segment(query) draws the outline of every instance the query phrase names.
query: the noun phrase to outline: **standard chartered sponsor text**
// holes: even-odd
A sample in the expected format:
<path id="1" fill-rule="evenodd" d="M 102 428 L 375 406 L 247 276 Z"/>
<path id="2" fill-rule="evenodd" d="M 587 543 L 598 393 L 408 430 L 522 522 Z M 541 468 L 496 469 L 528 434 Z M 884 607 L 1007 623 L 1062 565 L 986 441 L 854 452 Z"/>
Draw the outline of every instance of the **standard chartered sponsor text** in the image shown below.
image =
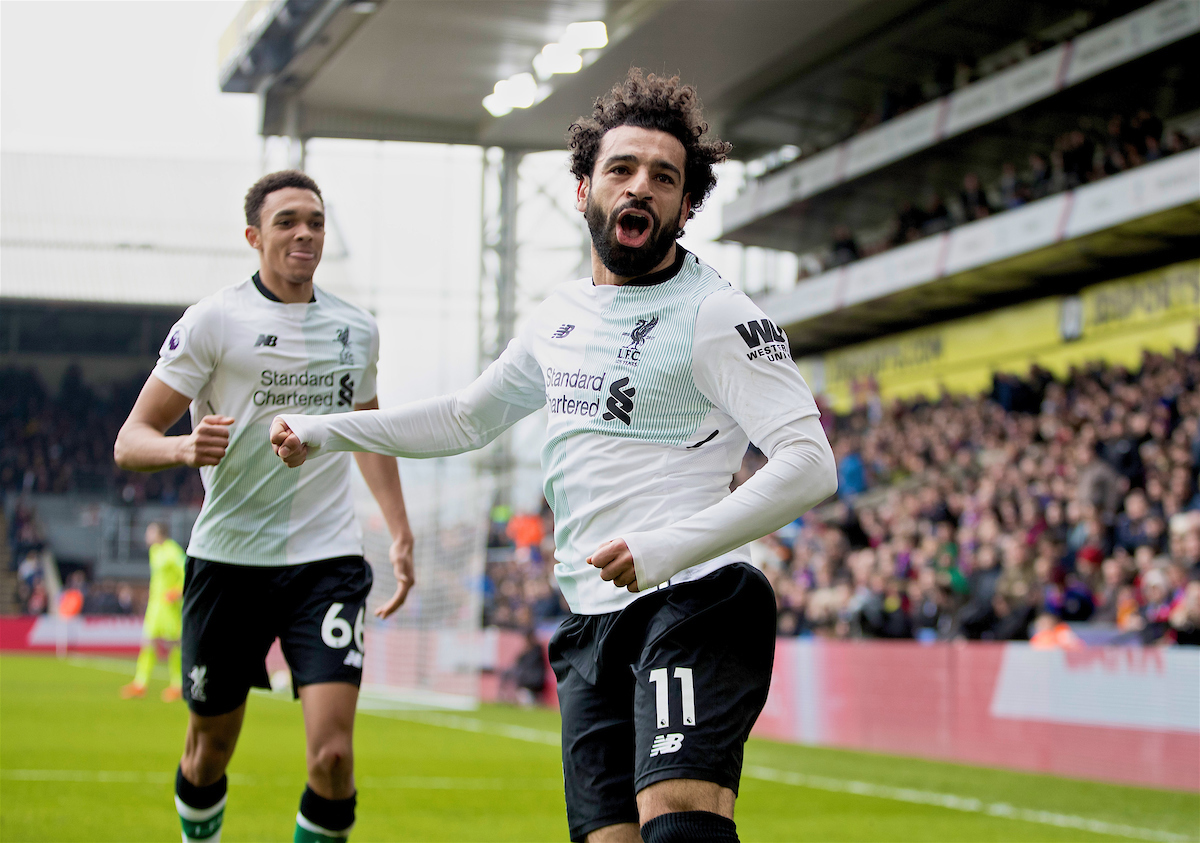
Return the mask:
<path id="1" fill-rule="evenodd" d="M 297 373 L 266 370 L 261 370 L 260 382 L 263 387 L 324 387 L 330 391 L 313 393 L 296 389 L 286 390 L 259 389 L 253 395 L 253 403 L 257 406 L 311 406 L 334 407 L 334 373 L 321 374 L 306 371 Z"/>
<path id="2" fill-rule="evenodd" d="M 544 373 L 546 388 L 564 388 L 576 390 L 583 390 L 600 393 L 603 389 L 608 373 L 592 374 L 582 370 L 570 371 L 562 371 L 547 366 Z M 588 416 L 596 416 L 600 409 L 600 399 L 591 400 L 561 395 L 548 397 L 547 404 L 549 413 Z"/>

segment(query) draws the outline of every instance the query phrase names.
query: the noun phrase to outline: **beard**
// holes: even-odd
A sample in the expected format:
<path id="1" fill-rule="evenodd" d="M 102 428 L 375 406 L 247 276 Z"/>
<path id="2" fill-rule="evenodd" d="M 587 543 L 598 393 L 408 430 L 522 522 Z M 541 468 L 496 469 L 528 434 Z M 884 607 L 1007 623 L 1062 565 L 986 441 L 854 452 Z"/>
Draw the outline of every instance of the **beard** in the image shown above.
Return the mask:
<path id="1" fill-rule="evenodd" d="M 676 226 L 668 226 L 643 202 L 632 200 L 613 208 L 608 215 L 589 196 L 585 213 L 585 217 L 596 253 L 606 268 L 615 275 L 626 279 L 650 274 L 663 260 L 677 240 Z M 646 242 L 635 248 L 620 243 L 616 237 L 617 221 L 620 213 L 628 209 L 638 209 L 648 214 L 653 220 L 652 230 Z M 682 209 L 681 204 L 673 219 L 677 219 Z"/>

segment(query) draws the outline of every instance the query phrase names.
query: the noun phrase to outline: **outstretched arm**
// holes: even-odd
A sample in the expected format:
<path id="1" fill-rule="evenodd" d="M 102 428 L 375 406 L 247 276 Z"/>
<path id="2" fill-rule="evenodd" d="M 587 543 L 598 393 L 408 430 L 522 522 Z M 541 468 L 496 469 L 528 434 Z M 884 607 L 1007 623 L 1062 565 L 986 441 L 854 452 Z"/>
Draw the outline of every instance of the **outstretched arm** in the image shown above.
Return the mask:
<path id="1" fill-rule="evenodd" d="M 536 409 L 508 403 L 494 397 L 477 382 L 461 392 L 386 409 L 320 416 L 286 414 L 276 417 L 271 426 L 271 441 L 278 455 L 291 467 L 300 466 L 306 459 L 331 451 L 363 451 L 397 457 L 424 458 L 452 455 L 480 448 Z"/>
<path id="2" fill-rule="evenodd" d="M 300 465 L 306 459 L 327 451 L 362 451 L 400 457 L 423 458 L 452 455 L 482 447 L 546 402 L 540 366 L 523 348 L 520 338 L 515 338 L 498 358 L 473 383 L 457 393 L 402 405 L 394 408 L 332 415 L 280 415 L 272 423 L 270 437 L 276 452 L 290 468 Z"/>

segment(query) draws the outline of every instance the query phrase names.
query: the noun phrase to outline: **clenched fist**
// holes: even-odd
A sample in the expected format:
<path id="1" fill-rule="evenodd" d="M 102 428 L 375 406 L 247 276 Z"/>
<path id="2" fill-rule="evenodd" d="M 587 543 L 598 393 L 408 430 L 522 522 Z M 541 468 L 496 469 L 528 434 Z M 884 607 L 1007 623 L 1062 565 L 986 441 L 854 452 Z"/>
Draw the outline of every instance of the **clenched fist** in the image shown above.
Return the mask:
<path id="1" fill-rule="evenodd" d="M 631 552 L 623 539 L 616 539 L 604 543 L 585 561 L 593 566 L 601 569 L 601 580 L 610 581 L 619 588 L 624 587 L 632 593 L 638 592 L 635 565 Z"/>
<path id="2" fill-rule="evenodd" d="M 202 418 L 191 434 L 179 437 L 179 462 L 194 468 L 217 465 L 225 455 L 229 443 L 230 427 L 235 421 L 232 417 L 217 415 L 208 415 Z"/>
<path id="3" fill-rule="evenodd" d="M 270 440 L 275 452 L 284 462 L 289 467 L 298 467 L 304 463 L 308 454 L 308 448 L 278 415 L 272 422 L 270 430 Z"/>

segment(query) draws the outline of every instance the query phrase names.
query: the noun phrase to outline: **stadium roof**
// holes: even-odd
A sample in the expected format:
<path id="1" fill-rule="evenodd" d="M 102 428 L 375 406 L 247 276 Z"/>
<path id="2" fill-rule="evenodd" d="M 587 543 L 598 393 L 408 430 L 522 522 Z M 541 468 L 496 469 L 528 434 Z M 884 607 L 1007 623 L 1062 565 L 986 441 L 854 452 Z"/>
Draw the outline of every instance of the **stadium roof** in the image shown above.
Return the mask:
<path id="1" fill-rule="evenodd" d="M 919 4 L 921 0 L 806 0 L 802 2 L 733 2 L 729 0 L 441 0 L 437 2 L 365 2 L 284 0 L 247 5 L 222 42 L 221 87 L 226 92 L 257 92 L 264 95 L 263 134 L 465 143 L 528 149 L 562 148 L 565 128 L 632 66 L 678 74 L 698 86 L 714 126 L 803 67 L 827 56 Z M 585 67 L 577 74 L 551 76 L 548 96 L 536 106 L 493 119 L 481 104 L 497 81 L 528 70 L 543 46 L 558 39 L 570 22 L 602 19 L 607 25 L 609 43 L 604 49 L 584 53 Z"/>
<path id="2" fill-rule="evenodd" d="M 632 66 L 679 75 L 699 88 L 711 124 L 744 159 L 790 143 L 814 142 L 825 145 L 849 135 L 885 91 L 910 85 L 917 75 L 968 55 L 981 56 L 1007 48 L 1019 39 L 1085 21 L 1094 25 L 1144 4 L 1144 0 L 1074 0 L 1068 8 L 1053 0 L 1008 0 L 999 4 L 970 0 L 439 0 L 433 3 L 398 0 L 256 0 L 245 5 L 221 41 L 220 86 L 226 92 L 258 92 L 264 99 L 262 134 L 482 144 L 534 150 L 561 148 L 566 127 Z M 534 106 L 493 119 L 481 104 L 497 81 L 531 70 L 534 57 L 572 22 L 599 19 L 607 24 L 608 44 L 602 50 L 584 51 L 581 72 L 551 76 L 544 84 L 548 95 Z"/>

